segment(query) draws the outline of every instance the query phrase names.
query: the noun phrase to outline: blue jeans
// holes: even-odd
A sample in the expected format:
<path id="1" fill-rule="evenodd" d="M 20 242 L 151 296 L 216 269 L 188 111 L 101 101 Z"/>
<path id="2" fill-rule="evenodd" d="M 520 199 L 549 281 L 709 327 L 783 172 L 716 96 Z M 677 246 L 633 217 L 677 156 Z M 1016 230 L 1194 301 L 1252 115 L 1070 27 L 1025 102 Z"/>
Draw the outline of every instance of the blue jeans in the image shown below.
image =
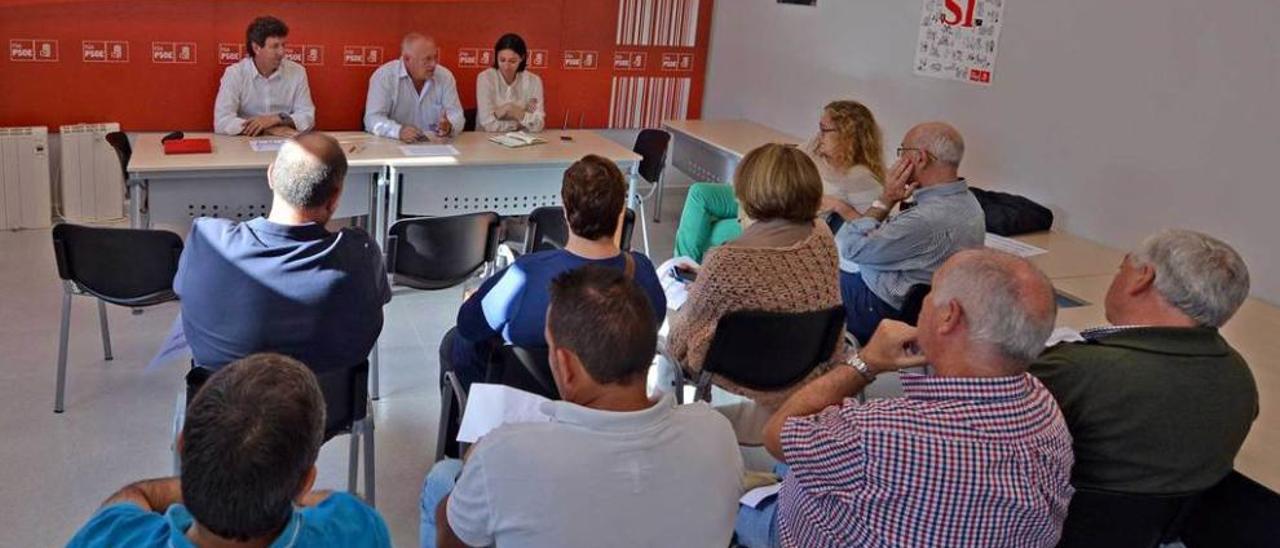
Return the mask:
<path id="1" fill-rule="evenodd" d="M 755 508 L 740 504 L 735 525 L 735 533 L 738 544 L 750 548 L 770 548 L 780 546 L 777 519 L 777 505 L 778 501 L 776 497 Z M 774 466 L 774 473 L 780 477 L 785 477 L 789 469 L 786 465 L 781 463 Z"/>
<path id="2" fill-rule="evenodd" d="M 847 330 L 858 340 L 859 344 L 865 346 L 882 319 L 899 319 L 902 315 L 897 309 L 882 300 L 869 289 L 859 273 L 851 273 L 841 270 L 840 275 L 840 284 L 843 304 L 846 311 Z"/>
<path id="3" fill-rule="evenodd" d="M 424 548 L 436 548 L 436 509 L 440 503 L 452 490 L 462 470 L 463 462 L 457 459 L 445 459 L 436 463 L 429 472 L 422 488 L 420 512 L 420 545 Z"/>

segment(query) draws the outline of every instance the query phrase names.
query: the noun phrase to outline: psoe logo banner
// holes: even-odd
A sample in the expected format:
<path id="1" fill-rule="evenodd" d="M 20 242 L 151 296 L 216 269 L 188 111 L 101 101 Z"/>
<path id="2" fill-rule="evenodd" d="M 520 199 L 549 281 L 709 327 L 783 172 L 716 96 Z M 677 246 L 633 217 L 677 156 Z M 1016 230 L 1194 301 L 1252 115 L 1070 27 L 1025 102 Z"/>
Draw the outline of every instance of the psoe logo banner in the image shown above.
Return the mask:
<path id="1" fill-rule="evenodd" d="M 83 40 L 82 45 L 82 61 L 86 63 L 129 63 L 129 52 L 128 41 L 96 40 Z"/>
<path id="2" fill-rule="evenodd" d="M 11 39 L 9 43 L 9 60 L 15 62 L 57 62 L 59 58 L 58 40 L 48 39 Z"/>
<path id="3" fill-rule="evenodd" d="M 218 43 L 218 63 L 221 65 L 227 65 L 234 64 L 239 61 L 244 57 L 244 43 Z"/>

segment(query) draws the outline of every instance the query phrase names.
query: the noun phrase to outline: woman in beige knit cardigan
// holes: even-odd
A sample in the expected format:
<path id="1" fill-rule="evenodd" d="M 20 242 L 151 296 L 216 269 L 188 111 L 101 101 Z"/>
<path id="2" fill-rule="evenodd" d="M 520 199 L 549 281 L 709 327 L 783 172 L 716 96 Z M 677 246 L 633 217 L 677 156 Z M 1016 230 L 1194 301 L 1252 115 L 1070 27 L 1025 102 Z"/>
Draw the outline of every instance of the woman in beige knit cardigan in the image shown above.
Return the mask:
<path id="1" fill-rule="evenodd" d="M 690 375 L 697 377 L 721 317 L 737 310 L 760 310 L 776 312 L 805 312 L 822 310 L 841 305 L 836 247 L 828 226 L 816 217 L 823 194 L 823 183 L 815 164 L 802 150 L 790 145 L 768 144 L 749 152 L 739 164 L 733 180 L 734 193 L 742 207 L 744 230 L 741 237 L 709 250 L 683 305 L 672 317 L 666 352 Z M 814 370 L 809 378 L 781 392 L 761 392 L 738 386 L 717 375 L 712 380 L 719 387 L 748 397 L 767 408 L 777 407 L 791 391 L 830 368 L 830 362 Z M 841 356 L 842 340 L 832 350 L 832 356 Z"/>

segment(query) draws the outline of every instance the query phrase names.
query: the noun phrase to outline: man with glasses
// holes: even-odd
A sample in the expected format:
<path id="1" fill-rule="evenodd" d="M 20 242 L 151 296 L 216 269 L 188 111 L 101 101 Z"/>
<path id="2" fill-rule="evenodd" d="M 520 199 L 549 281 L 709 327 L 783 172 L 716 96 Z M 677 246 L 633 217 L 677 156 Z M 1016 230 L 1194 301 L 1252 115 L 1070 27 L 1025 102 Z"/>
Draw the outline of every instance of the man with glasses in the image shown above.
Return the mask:
<path id="1" fill-rule="evenodd" d="M 864 211 L 854 211 L 855 215 L 838 230 L 836 238 L 840 259 L 840 281 L 848 329 L 862 344 L 866 343 L 882 319 L 902 319 L 903 306 L 913 286 L 929 283 L 935 270 L 953 254 L 961 250 L 984 246 L 985 224 L 982 209 L 958 173 L 964 150 L 963 138 L 955 128 L 943 122 L 930 122 L 914 126 L 906 135 L 897 151 L 898 159 L 887 175 L 882 196 Z M 889 215 L 895 205 L 914 195 L 916 205 L 896 215 Z"/>

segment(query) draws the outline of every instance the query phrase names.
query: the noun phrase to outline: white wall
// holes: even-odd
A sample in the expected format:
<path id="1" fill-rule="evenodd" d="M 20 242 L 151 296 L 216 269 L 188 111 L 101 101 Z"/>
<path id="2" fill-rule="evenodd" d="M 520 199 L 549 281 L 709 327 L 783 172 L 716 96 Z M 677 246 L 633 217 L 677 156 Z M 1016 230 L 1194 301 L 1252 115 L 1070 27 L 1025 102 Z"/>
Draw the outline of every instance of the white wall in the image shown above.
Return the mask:
<path id="1" fill-rule="evenodd" d="M 965 134 L 968 147 L 963 173 L 979 186 L 1023 193 L 1055 209 L 1057 228 L 1127 249 L 1159 227 L 1178 226 L 1206 231 L 1233 244 L 1249 262 L 1255 296 L 1280 303 L 1280 179 L 1275 168 L 1280 161 L 1280 0 L 1007 0 L 994 81 L 989 88 L 917 76 L 911 73 L 921 0 L 819 0 L 817 7 L 781 5 L 772 0 L 720 0 L 715 4 L 704 118 L 748 118 L 805 137 L 815 132 L 819 107 L 830 99 L 846 97 L 862 100 L 876 115 L 885 134 L 887 160 L 911 124 L 930 119 L 950 120 Z"/>

